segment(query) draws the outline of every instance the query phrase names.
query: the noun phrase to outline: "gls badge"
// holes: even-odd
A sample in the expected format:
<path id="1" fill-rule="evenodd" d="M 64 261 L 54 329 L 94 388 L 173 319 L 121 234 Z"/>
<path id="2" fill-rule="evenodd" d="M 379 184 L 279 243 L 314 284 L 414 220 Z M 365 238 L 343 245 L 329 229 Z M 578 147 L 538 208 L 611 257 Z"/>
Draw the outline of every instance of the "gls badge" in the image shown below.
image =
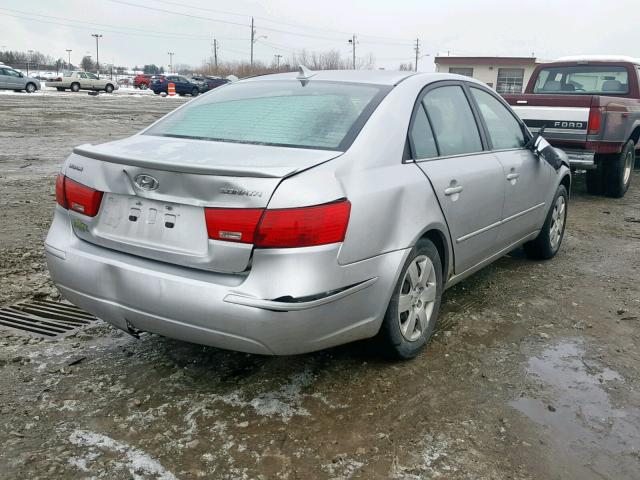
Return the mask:
<path id="1" fill-rule="evenodd" d="M 134 182 L 137 188 L 147 191 L 151 191 L 156 190 L 159 186 L 159 181 L 154 177 L 150 175 L 146 174 L 140 174 L 135 177 Z"/>

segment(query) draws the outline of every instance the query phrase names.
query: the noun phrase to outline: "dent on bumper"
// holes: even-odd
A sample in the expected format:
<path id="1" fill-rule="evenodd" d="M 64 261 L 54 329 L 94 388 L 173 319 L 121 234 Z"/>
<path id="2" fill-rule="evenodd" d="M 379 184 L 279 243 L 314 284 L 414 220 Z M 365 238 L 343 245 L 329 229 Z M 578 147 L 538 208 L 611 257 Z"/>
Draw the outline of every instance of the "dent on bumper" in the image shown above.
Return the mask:
<path id="1" fill-rule="evenodd" d="M 126 330 L 130 325 L 137 329 L 191 342 L 259 354 L 293 354 L 313 351 L 372 336 L 377 333 L 400 268 L 409 250 L 397 251 L 345 266 L 336 263 L 338 245 L 296 252 L 257 251 L 251 273 L 245 276 L 196 271 L 116 252 L 81 241 L 73 234 L 63 213 L 55 212 L 63 217 L 55 220 L 46 243 L 47 260 L 52 278 L 65 297 L 74 303 L 119 328 Z M 308 300 L 304 298 L 320 292 L 330 292 Z"/>

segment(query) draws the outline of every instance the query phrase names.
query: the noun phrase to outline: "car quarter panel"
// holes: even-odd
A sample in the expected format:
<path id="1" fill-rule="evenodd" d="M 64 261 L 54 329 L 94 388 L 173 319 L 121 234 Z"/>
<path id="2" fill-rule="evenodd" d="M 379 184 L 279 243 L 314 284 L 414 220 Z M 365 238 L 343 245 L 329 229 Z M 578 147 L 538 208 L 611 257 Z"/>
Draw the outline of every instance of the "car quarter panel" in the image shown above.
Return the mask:
<path id="1" fill-rule="evenodd" d="M 269 204 L 269 208 L 284 208 L 325 203 L 344 197 L 351 201 L 351 213 L 346 236 L 338 257 L 339 264 L 345 265 L 388 252 L 412 247 L 423 233 L 430 229 L 438 229 L 447 240 L 447 249 L 450 244 L 445 221 L 433 191 L 426 177 L 414 162 L 402 163 L 403 155 L 411 113 L 416 98 L 426 81 L 417 77 L 410 77 L 392 89 L 371 116 L 347 152 L 338 158 L 284 180 L 277 189 Z M 447 258 L 453 257 L 449 249 Z"/>

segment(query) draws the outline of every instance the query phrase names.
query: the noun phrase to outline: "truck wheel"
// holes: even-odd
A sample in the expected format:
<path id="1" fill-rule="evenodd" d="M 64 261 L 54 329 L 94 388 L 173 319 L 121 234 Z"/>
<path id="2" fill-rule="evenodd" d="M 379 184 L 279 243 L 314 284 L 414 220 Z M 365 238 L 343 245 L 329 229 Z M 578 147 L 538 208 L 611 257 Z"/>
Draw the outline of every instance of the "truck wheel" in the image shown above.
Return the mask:
<path id="1" fill-rule="evenodd" d="M 623 197 L 627 191 L 631 182 L 631 177 L 635 162 L 635 146 L 633 141 L 629 140 L 623 148 L 621 153 L 617 155 L 613 155 L 603 164 L 604 168 L 604 178 L 605 194 L 610 197 L 619 198 Z"/>
<path id="2" fill-rule="evenodd" d="M 560 185 L 557 191 L 550 209 L 544 224 L 539 234 L 535 239 L 524 244 L 523 246 L 526 256 L 532 259 L 545 260 L 553 258 L 559 249 L 563 239 L 566 223 L 568 200 L 568 194 L 564 185 Z"/>
<path id="3" fill-rule="evenodd" d="M 591 170 L 586 170 L 586 184 L 587 192 L 592 195 L 599 195 L 603 194 L 604 188 L 604 177 L 603 173 L 604 163 L 607 160 L 600 160 L 596 168 Z"/>
<path id="4" fill-rule="evenodd" d="M 70 87 L 73 92 L 79 92 L 80 88 L 80 85 L 81 84 L 73 82 Z"/>
<path id="5" fill-rule="evenodd" d="M 392 295 L 378 335 L 376 339 L 380 345 L 382 354 L 395 359 L 409 359 L 414 357 L 422 350 L 434 331 L 437 322 L 443 287 L 441 260 L 437 248 L 429 239 L 421 239 L 411 251 L 402 270 Z"/>

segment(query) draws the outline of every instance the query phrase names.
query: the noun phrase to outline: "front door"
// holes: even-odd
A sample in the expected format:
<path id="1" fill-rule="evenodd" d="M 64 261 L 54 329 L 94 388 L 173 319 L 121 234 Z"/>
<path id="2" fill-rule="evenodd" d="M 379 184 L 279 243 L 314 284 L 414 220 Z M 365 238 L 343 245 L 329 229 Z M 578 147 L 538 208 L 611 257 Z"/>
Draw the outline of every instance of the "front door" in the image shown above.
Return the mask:
<path id="1" fill-rule="evenodd" d="M 505 199 L 498 241 L 502 247 L 508 247 L 540 228 L 548 208 L 545 204 L 545 196 L 549 190 L 548 186 L 553 168 L 545 161 L 541 159 L 525 146 L 528 139 L 525 135 L 523 126 L 503 102 L 492 93 L 484 89 L 470 86 L 471 93 L 486 127 L 488 140 L 494 154 L 502 165 L 503 171 L 503 182 L 505 189 Z"/>
<path id="2" fill-rule="evenodd" d="M 415 108 L 410 135 L 413 157 L 428 178 L 437 196 L 451 233 L 454 252 L 455 273 L 459 274 L 471 268 L 496 252 L 496 243 L 502 212 L 505 185 L 502 166 L 495 155 L 485 151 L 481 134 L 464 90 L 459 82 L 449 82 L 427 90 Z"/>

